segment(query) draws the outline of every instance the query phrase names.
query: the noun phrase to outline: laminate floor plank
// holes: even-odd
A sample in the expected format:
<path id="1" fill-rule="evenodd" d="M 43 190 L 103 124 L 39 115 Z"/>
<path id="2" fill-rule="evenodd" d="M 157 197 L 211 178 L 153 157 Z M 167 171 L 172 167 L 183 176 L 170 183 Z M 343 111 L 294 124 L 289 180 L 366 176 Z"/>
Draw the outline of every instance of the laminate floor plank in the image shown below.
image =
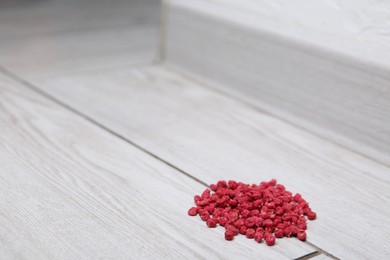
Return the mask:
<path id="1" fill-rule="evenodd" d="M 312 207 L 318 214 L 318 220 L 309 223 L 308 240 L 325 251 L 344 259 L 385 259 L 390 253 L 390 246 L 382 241 L 390 240 L 390 168 L 361 156 L 308 132 L 297 128 L 269 115 L 202 86 L 169 70 L 159 67 L 133 68 L 126 66 L 122 68 L 76 73 L 36 80 L 31 82 L 46 92 L 103 125 L 183 170 L 208 183 L 213 183 L 220 179 L 236 179 L 253 183 L 276 178 L 293 192 L 299 192 L 310 202 Z M 278 244 L 295 243 L 294 239 L 282 239 Z"/>
<path id="2" fill-rule="evenodd" d="M 193 195 L 202 192 L 204 186 L 122 140 L 24 86 L 0 74 L 0 254 L 2 259 L 169 259 L 177 258 L 182 259 L 257 259 L 265 256 L 271 259 L 287 259 L 297 257 L 315 251 L 312 247 L 297 241 L 290 243 L 280 243 L 273 248 L 241 238 L 232 242 L 224 241 L 222 228 L 208 229 L 199 218 L 192 218 L 187 215 L 187 210 L 193 203 Z"/>

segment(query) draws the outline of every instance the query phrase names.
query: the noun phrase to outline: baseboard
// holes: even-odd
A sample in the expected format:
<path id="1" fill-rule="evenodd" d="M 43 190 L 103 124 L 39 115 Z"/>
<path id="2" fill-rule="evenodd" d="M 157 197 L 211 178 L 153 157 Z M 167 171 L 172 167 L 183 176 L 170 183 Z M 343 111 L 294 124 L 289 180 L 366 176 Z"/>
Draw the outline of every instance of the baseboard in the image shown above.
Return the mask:
<path id="1" fill-rule="evenodd" d="M 355 42 L 348 43 L 348 39 L 337 39 L 333 41 L 323 35 L 314 35 L 314 37 L 299 37 L 299 31 L 289 32 L 281 29 L 284 25 L 276 24 L 252 13 L 225 6 L 216 1 L 197 0 L 191 1 L 166 1 L 164 39 L 164 63 L 197 78 L 209 82 L 218 89 L 291 122 L 365 155 L 390 165 L 390 63 L 390 59 L 380 58 L 379 51 L 371 55 L 370 50 L 363 43 Z"/>

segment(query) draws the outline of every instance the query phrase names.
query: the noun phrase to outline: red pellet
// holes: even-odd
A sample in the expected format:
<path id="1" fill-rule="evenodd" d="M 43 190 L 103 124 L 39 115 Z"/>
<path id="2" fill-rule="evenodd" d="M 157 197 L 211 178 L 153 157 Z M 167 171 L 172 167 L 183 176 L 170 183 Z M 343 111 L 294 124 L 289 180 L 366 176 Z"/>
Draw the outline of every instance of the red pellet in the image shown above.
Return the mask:
<path id="1" fill-rule="evenodd" d="M 268 227 L 272 227 L 273 225 L 273 221 L 270 219 L 266 219 L 264 222 L 265 226 Z"/>
<path id="2" fill-rule="evenodd" d="M 247 227 L 243 225 L 243 226 L 240 227 L 239 232 L 240 234 L 245 235 L 246 235 Z"/>
<path id="3" fill-rule="evenodd" d="M 226 188 L 227 186 L 227 185 L 226 181 L 222 180 L 220 181 L 218 181 L 217 184 L 217 188 Z"/>
<path id="4" fill-rule="evenodd" d="M 234 236 L 240 234 L 244 235 L 250 239 L 254 238 L 256 242 L 261 243 L 264 238 L 268 246 L 275 245 L 275 238 L 279 238 L 295 236 L 302 241 L 306 241 L 306 234 L 305 230 L 307 229 L 306 219 L 312 220 L 316 219 L 316 213 L 312 211 L 307 201 L 298 193 L 294 195 L 283 186 L 279 184 L 274 179 L 268 182 L 263 182 L 251 185 L 231 180 L 227 181 L 219 181 L 215 184 L 211 184 L 209 189 L 204 190 L 201 195 L 197 195 L 193 198 L 196 205 L 188 210 L 188 215 L 193 216 L 199 215 L 202 220 L 205 221 L 208 227 L 213 228 L 219 225 L 225 227 L 225 240 L 233 240 Z"/>
<path id="5" fill-rule="evenodd" d="M 284 235 L 287 237 L 291 237 L 292 235 L 292 231 L 290 227 L 286 227 L 283 231 L 284 231 Z"/>
<path id="6" fill-rule="evenodd" d="M 273 224 L 275 227 L 282 222 L 281 218 L 280 217 L 276 217 L 273 222 Z"/>
<path id="7" fill-rule="evenodd" d="M 249 228 L 253 227 L 255 224 L 255 219 L 252 217 L 250 217 L 246 219 L 245 222 L 245 226 Z"/>
<path id="8" fill-rule="evenodd" d="M 226 230 L 225 233 L 225 239 L 228 240 L 233 240 L 234 236 L 234 232 L 231 230 Z"/>
<path id="9" fill-rule="evenodd" d="M 305 241 L 306 239 L 306 232 L 305 231 L 301 231 L 297 234 L 297 238 L 302 241 Z"/>
<path id="10" fill-rule="evenodd" d="M 250 213 L 250 211 L 246 209 L 245 208 L 242 212 L 241 210 L 241 215 L 244 219 L 245 218 L 249 217 Z"/>
<path id="11" fill-rule="evenodd" d="M 300 232 L 299 228 L 298 228 L 295 226 L 291 226 L 291 231 L 293 236 L 295 236 Z"/>
<path id="12" fill-rule="evenodd" d="M 286 224 L 284 223 L 279 223 L 277 226 L 278 229 L 284 229 L 286 226 Z"/>
<path id="13" fill-rule="evenodd" d="M 263 236 L 261 232 L 256 232 L 254 236 L 255 241 L 259 243 L 261 243 L 263 238 Z"/>
<path id="14" fill-rule="evenodd" d="M 206 223 L 209 228 L 215 228 L 217 226 L 218 222 L 218 220 L 214 218 L 209 218 Z"/>
<path id="15" fill-rule="evenodd" d="M 277 231 L 276 229 L 274 233 L 276 238 L 283 238 L 284 236 L 284 231 L 282 229 L 278 229 Z"/>
<path id="16" fill-rule="evenodd" d="M 301 198 L 301 195 L 299 193 L 295 194 L 295 196 L 293 198 L 293 199 L 295 202 L 299 202 Z"/>
<path id="17" fill-rule="evenodd" d="M 266 240 L 266 244 L 269 246 L 273 246 L 275 243 L 275 236 L 274 236 L 270 234 L 270 235 L 267 236 L 265 240 Z"/>
<path id="18" fill-rule="evenodd" d="M 197 204 L 201 199 L 202 198 L 198 195 L 197 195 L 195 196 L 194 197 L 194 202 Z"/>
<path id="19" fill-rule="evenodd" d="M 233 190 L 237 187 L 237 183 L 234 181 L 233 180 L 229 180 L 228 183 L 228 187 Z"/>
<path id="20" fill-rule="evenodd" d="M 298 228 L 302 230 L 306 230 L 307 229 L 307 225 L 306 222 L 300 222 L 302 223 L 298 223 L 297 226 Z"/>
<path id="21" fill-rule="evenodd" d="M 246 232 L 246 237 L 249 238 L 254 238 L 254 236 L 256 232 L 254 229 L 250 228 L 248 228 Z"/>
<path id="22" fill-rule="evenodd" d="M 202 211 L 204 212 L 200 213 L 200 216 L 203 221 L 207 221 L 210 217 L 210 213 L 209 215 L 208 211 Z"/>
<path id="23" fill-rule="evenodd" d="M 223 217 L 220 217 L 219 219 L 219 223 L 221 226 L 225 226 L 226 225 L 228 221 L 227 218 Z"/>
<path id="24" fill-rule="evenodd" d="M 263 219 L 259 217 L 258 216 L 255 220 L 255 225 L 258 226 L 262 226 L 263 224 Z"/>
<path id="25" fill-rule="evenodd" d="M 313 220 L 316 219 L 316 213 L 311 211 L 307 213 L 307 216 L 309 220 Z"/>
<path id="26" fill-rule="evenodd" d="M 205 189 L 201 196 L 202 199 L 206 199 L 210 198 L 210 190 L 209 189 Z"/>
<path id="27" fill-rule="evenodd" d="M 234 200 L 230 199 L 228 203 L 231 207 L 236 207 L 238 204 L 237 200 Z"/>
<path id="28" fill-rule="evenodd" d="M 268 182 L 268 185 L 273 187 L 274 186 L 275 186 L 277 182 L 276 179 L 272 179 L 272 180 Z"/>
<path id="29" fill-rule="evenodd" d="M 229 224 L 230 222 L 234 222 L 238 219 L 239 215 L 238 212 L 233 212 L 229 214 L 228 218 Z"/>
<path id="30" fill-rule="evenodd" d="M 192 216 L 196 216 L 198 213 L 198 209 L 195 207 L 193 207 L 188 210 L 188 215 Z"/>
<path id="31" fill-rule="evenodd" d="M 238 235 L 239 233 L 239 229 L 233 226 L 230 225 L 226 228 L 225 226 L 226 230 L 231 230 L 232 231 L 234 235 Z"/>
<path id="32" fill-rule="evenodd" d="M 213 203 L 211 204 L 210 205 L 206 207 L 206 209 L 210 214 L 214 214 L 213 213 L 215 209 L 215 206 L 217 206 Z"/>
<path id="33" fill-rule="evenodd" d="M 245 221 L 243 219 L 239 219 L 234 223 L 235 227 L 239 228 L 245 224 Z"/>

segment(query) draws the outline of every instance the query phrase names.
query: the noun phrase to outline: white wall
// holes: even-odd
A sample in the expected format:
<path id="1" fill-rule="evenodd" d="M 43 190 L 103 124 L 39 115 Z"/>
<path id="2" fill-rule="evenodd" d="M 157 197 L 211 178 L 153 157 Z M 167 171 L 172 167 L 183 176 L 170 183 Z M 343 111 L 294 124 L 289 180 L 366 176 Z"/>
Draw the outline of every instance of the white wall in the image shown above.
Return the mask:
<path id="1" fill-rule="evenodd" d="M 355 0 L 357 4 L 350 4 L 351 8 L 332 5 L 324 0 L 291 0 L 295 5 L 286 0 L 275 0 L 267 2 L 263 0 L 171 0 L 168 10 L 165 59 L 166 63 L 203 80 L 210 81 L 210 85 L 296 124 L 353 150 L 358 151 L 390 165 L 390 45 L 386 34 L 373 32 L 390 29 L 384 25 L 389 18 L 375 14 L 389 9 L 380 10 L 380 2 L 374 2 L 370 9 L 363 6 L 369 0 Z M 379 23 L 380 27 L 367 25 L 368 17 L 384 19 L 383 24 Z M 301 9 L 295 6 L 299 1 Z"/>

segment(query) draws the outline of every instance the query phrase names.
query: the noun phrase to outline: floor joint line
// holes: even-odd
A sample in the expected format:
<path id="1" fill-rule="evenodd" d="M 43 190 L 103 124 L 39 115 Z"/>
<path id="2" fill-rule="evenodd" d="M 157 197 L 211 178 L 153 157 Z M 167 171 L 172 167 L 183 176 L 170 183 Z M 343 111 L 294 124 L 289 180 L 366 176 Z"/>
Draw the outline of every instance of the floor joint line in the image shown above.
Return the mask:
<path id="1" fill-rule="evenodd" d="M 341 259 L 337 257 L 324 250 L 320 248 L 314 244 L 306 240 L 305 243 L 316 249 L 318 252 L 327 256 L 334 259 L 340 260 Z"/>
<path id="2" fill-rule="evenodd" d="M 300 257 L 293 259 L 296 260 L 305 260 L 310 259 L 322 254 L 321 252 L 317 251 L 310 253 Z"/>
<path id="3" fill-rule="evenodd" d="M 91 123 L 120 139 L 142 151 L 152 157 L 160 161 L 181 173 L 206 187 L 209 187 L 209 185 L 201 180 L 181 169 L 176 166 L 144 148 L 123 136 L 117 133 L 113 130 L 105 126 L 88 116 L 79 111 L 56 98 L 47 93 L 29 82 L 19 77 L 13 73 L 7 70 L 0 66 L 0 71 L 4 74 L 9 77 L 32 90 L 37 93 L 52 101 L 70 111 L 74 113 Z"/>

